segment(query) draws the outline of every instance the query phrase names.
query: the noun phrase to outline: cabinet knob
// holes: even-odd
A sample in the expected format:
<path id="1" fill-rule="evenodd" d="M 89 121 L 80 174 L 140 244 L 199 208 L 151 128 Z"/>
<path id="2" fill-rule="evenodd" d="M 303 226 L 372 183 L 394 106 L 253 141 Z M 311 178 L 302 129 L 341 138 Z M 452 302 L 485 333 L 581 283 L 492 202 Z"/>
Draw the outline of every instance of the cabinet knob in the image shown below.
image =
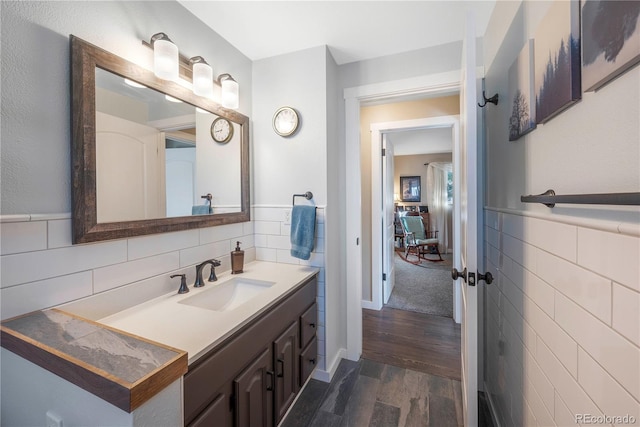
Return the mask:
<path id="1" fill-rule="evenodd" d="M 309 362 L 313 365 L 315 365 L 316 361 L 316 360 L 315 358 L 311 358 L 310 360 L 309 358 Z"/>
<path id="2" fill-rule="evenodd" d="M 316 323 L 309 323 L 309 326 L 315 329 L 316 325 Z"/>

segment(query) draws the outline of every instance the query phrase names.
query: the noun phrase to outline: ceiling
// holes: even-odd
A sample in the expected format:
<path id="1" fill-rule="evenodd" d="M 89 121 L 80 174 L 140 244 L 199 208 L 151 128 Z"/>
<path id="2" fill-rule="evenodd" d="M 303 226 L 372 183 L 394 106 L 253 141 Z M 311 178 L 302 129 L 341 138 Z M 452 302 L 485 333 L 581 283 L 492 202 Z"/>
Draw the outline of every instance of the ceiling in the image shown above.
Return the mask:
<path id="1" fill-rule="evenodd" d="M 483 37 L 496 0 L 400 1 L 209 1 L 177 0 L 186 8 L 250 59 L 257 60 L 327 44 L 337 64 L 342 64 L 395 54 L 457 41 L 463 38 L 465 10 L 470 9 L 475 11 L 477 32 L 476 37 Z"/>
<path id="2" fill-rule="evenodd" d="M 253 61 L 323 45 L 327 45 L 338 65 L 441 45 L 463 40 L 465 12 L 469 9 L 476 13 L 476 37 L 483 37 L 496 0 L 356 1 L 214 1 L 178 0 L 183 6 Z M 436 128 L 432 129 L 406 131 L 390 134 L 395 155 L 408 155 L 452 152 L 451 129 Z"/>

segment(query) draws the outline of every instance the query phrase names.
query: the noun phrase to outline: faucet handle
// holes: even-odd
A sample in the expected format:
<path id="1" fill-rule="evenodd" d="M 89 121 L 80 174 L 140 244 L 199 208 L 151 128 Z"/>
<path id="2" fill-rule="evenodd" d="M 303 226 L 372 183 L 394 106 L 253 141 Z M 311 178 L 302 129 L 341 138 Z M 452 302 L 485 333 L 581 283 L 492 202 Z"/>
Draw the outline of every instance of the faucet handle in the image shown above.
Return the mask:
<path id="1" fill-rule="evenodd" d="M 181 281 L 179 291 L 178 289 L 178 294 L 182 294 L 190 292 L 189 291 L 189 290 L 186 283 L 186 274 L 174 274 L 176 275 L 171 275 L 170 278 L 181 277 Z"/>
<path id="2" fill-rule="evenodd" d="M 218 280 L 218 279 L 215 272 L 215 264 L 212 264 L 211 266 L 210 275 L 208 279 L 209 282 L 213 282 Z"/>

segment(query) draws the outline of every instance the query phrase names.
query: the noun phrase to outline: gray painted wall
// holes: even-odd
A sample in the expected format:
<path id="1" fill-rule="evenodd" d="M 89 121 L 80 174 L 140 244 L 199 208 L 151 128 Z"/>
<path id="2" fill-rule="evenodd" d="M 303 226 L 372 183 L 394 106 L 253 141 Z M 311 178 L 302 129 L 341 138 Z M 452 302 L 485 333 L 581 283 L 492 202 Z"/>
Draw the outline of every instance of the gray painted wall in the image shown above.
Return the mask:
<path id="1" fill-rule="evenodd" d="M 290 205 L 292 194 L 312 191 L 316 205 L 325 205 L 327 200 L 326 165 L 327 116 L 326 99 L 326 68 L 325 45 L 288 54 L 256 61 L 253 64 L 253 151 L 254 155 L 253 176 L 254 185 L 253 190 L 255 205 L 273 204 Z M 276 134 L 272 127 L 272 118 L 276 110 L 283 106 L 292 106 L 299 112 L 300 124 L 296 133 L 288 137 L 282 137 Z"/>
<path id="2" fill-rule="evenodd" d="M 251 115 L 251 61 L 176 2 L 151 1 L 147 2 L 34 2 L 2 1 L 1 8 L 2 61 L 1 66 L 2 99 L 1 104 L 1 146 L 2 214 L 66 213 L 71 211 L 70 154 L 71 139 L 70 120 L 69 35 L 73 34 L 133 62 L 148 66 L 152 63 L 152 51 L 141 44 L 141 40 L 149 40 L 151 35 L 161 31 L 168 34 L 186 57 L 201 55 L 211 63 L 215 74 L 229 71 L 240 84 L 240 112 Z"/>

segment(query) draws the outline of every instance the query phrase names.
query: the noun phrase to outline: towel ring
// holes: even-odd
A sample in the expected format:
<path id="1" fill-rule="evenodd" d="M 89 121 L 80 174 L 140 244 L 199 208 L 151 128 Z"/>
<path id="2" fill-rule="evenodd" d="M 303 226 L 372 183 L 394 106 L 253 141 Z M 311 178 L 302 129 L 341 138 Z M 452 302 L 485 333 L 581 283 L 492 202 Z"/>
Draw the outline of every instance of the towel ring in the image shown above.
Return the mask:
<path id="1" fill-rule="evenodd" d="M 298 197 L 303 197 L 307 199 L 307 200 L 311 200 L 313 197 L 313 193 L 309 191 L 308 191 L 303 194 L 294 194 L 292 198 L 292 205 L 295 205 L 295 198 Z"/>

